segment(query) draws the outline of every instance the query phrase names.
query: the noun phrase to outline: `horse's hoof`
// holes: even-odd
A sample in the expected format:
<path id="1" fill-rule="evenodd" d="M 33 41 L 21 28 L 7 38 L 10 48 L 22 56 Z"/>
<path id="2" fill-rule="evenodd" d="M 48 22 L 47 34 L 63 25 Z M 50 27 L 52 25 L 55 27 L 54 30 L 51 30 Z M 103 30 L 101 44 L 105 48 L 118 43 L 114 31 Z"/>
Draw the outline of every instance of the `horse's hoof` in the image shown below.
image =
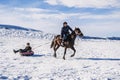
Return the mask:
<path id="1" fill-rule="evenodd" d="M 65 57 L 62 58 L 65 60 Z"/>
<path id="2" fill-rule="evenodd" d="M 52 55 L 56 58 L 58 56 L 54 55 Z"/>
<path id="3" fill-rule="evenodd" d="M 73 57 L 74 57 L 74 53 L 73 55 L 70 56 Z"/>
<path id="4" fill-rule="evenodd" d="M 55 56 L 54 56 L 55 58 L 57 57 Z"/>

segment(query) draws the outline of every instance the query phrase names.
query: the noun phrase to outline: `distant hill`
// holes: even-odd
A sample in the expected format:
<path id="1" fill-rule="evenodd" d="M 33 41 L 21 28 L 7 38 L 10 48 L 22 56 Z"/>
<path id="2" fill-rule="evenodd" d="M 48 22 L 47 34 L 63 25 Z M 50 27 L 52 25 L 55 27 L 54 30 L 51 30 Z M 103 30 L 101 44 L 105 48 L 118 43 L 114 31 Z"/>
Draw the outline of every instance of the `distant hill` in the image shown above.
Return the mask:
<path id="1" fill-rule="evenodd" d="M 19 30 L 32 31 L 39 31 L 41 30 L 37 30 L 28 28 L 20 27 L 20 26 L 8 25 L 0 24 L 0 28 L 5 29 L 14 29 Z"/>
<path id="2" fill-rule="evenodd" d="M 96 37 L 84 36 L 83 39 L 101 39 L 105 40 L 107 38 Z"/>
<path id="3" fill-rule="evenodd" d="M 108 37 L 109 40 L 120 40 L 120 37 Z"/>
<path id="4" fill-rule="evenodd" d="M 54 35 L 49 33 L 45 33 L 42 31 L 28 28 L 26 28 L 18 26 L 10 25 L 0 25 L 0 37 L 18 37 L 29 38 L 33 38 L 46 39 L 53 39 Z"/>
<path id="5" fill-rule="evenodd" d="M 52 38 L 56 35 L 54 34 L 49 33 L 45 33 L 42 31 L 33 29 L 21 27 L 20 26 L 8 25 L 4 25 L 0 24 L 0 36 L 4 36 L 15 37 L 20 37 L 31 38 L 29 37 L 36 38 L 41 38 L 50 39 L 54 39 Z M 97 37 L 85 36 L 81 39 L 87 39 L 91 40 L 89 39 L 100 40 L 120 40 L 120 37 L 106 37 L 108 38 Z"/>
<path id="6" fill-rule="evenodd" d="M 120 37 L 110 37 L 104 38 L 100 37 L 96 37 L 84 36 L 83 39 L 94 39 L 99 40 L 97 39 L 102 40 L 120 40 Z"/>

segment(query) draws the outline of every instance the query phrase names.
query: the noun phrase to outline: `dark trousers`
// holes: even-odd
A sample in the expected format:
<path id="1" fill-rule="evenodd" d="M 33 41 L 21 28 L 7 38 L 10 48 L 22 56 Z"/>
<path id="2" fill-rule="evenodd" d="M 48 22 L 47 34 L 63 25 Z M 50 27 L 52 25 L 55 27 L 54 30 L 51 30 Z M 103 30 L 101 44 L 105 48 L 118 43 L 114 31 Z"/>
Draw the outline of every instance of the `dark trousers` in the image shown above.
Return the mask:
<path id="1" fill-rule="evenodd" d="M 69 34 L 64 34 L 63 36 L 63 40 L 64 42 L 67 41 Z"/>
<path id="2" fill-rule="evenodd" d="M 16 50 L 16 52 L 21 52 L 19 53 L 28 52 L 24 49 L 18 49 L 20 50 Z"/>
<path id="3" fill-rule="evenodd" d="M 71 41 L 70 36 L 70 34 L 64 34 L 63 37 L 63 42 Z"/>

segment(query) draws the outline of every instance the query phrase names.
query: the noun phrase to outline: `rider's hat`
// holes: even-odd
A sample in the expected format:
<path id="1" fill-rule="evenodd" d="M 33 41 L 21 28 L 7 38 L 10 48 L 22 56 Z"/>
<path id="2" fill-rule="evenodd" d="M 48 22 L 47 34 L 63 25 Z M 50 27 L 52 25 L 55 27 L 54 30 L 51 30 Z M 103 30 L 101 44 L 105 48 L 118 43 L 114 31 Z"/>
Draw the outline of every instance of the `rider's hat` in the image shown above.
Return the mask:
<path id="1" fill-rule="evenodd" d="M 65 24 L 67 24 L 67 22 L 62 23 Z"/>

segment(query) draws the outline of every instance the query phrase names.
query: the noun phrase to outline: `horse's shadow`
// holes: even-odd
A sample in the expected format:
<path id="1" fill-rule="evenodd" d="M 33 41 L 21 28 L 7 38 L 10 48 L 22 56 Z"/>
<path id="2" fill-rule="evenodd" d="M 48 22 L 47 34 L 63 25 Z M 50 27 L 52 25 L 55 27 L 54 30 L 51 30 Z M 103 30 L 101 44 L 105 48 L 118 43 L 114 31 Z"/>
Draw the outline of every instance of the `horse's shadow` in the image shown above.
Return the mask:
<path id="1" fill-rule="evenodd" d="M 78 60 L 87 60 L 100 61 L 120 61 L 120 58 L 75 58 Z"/>

